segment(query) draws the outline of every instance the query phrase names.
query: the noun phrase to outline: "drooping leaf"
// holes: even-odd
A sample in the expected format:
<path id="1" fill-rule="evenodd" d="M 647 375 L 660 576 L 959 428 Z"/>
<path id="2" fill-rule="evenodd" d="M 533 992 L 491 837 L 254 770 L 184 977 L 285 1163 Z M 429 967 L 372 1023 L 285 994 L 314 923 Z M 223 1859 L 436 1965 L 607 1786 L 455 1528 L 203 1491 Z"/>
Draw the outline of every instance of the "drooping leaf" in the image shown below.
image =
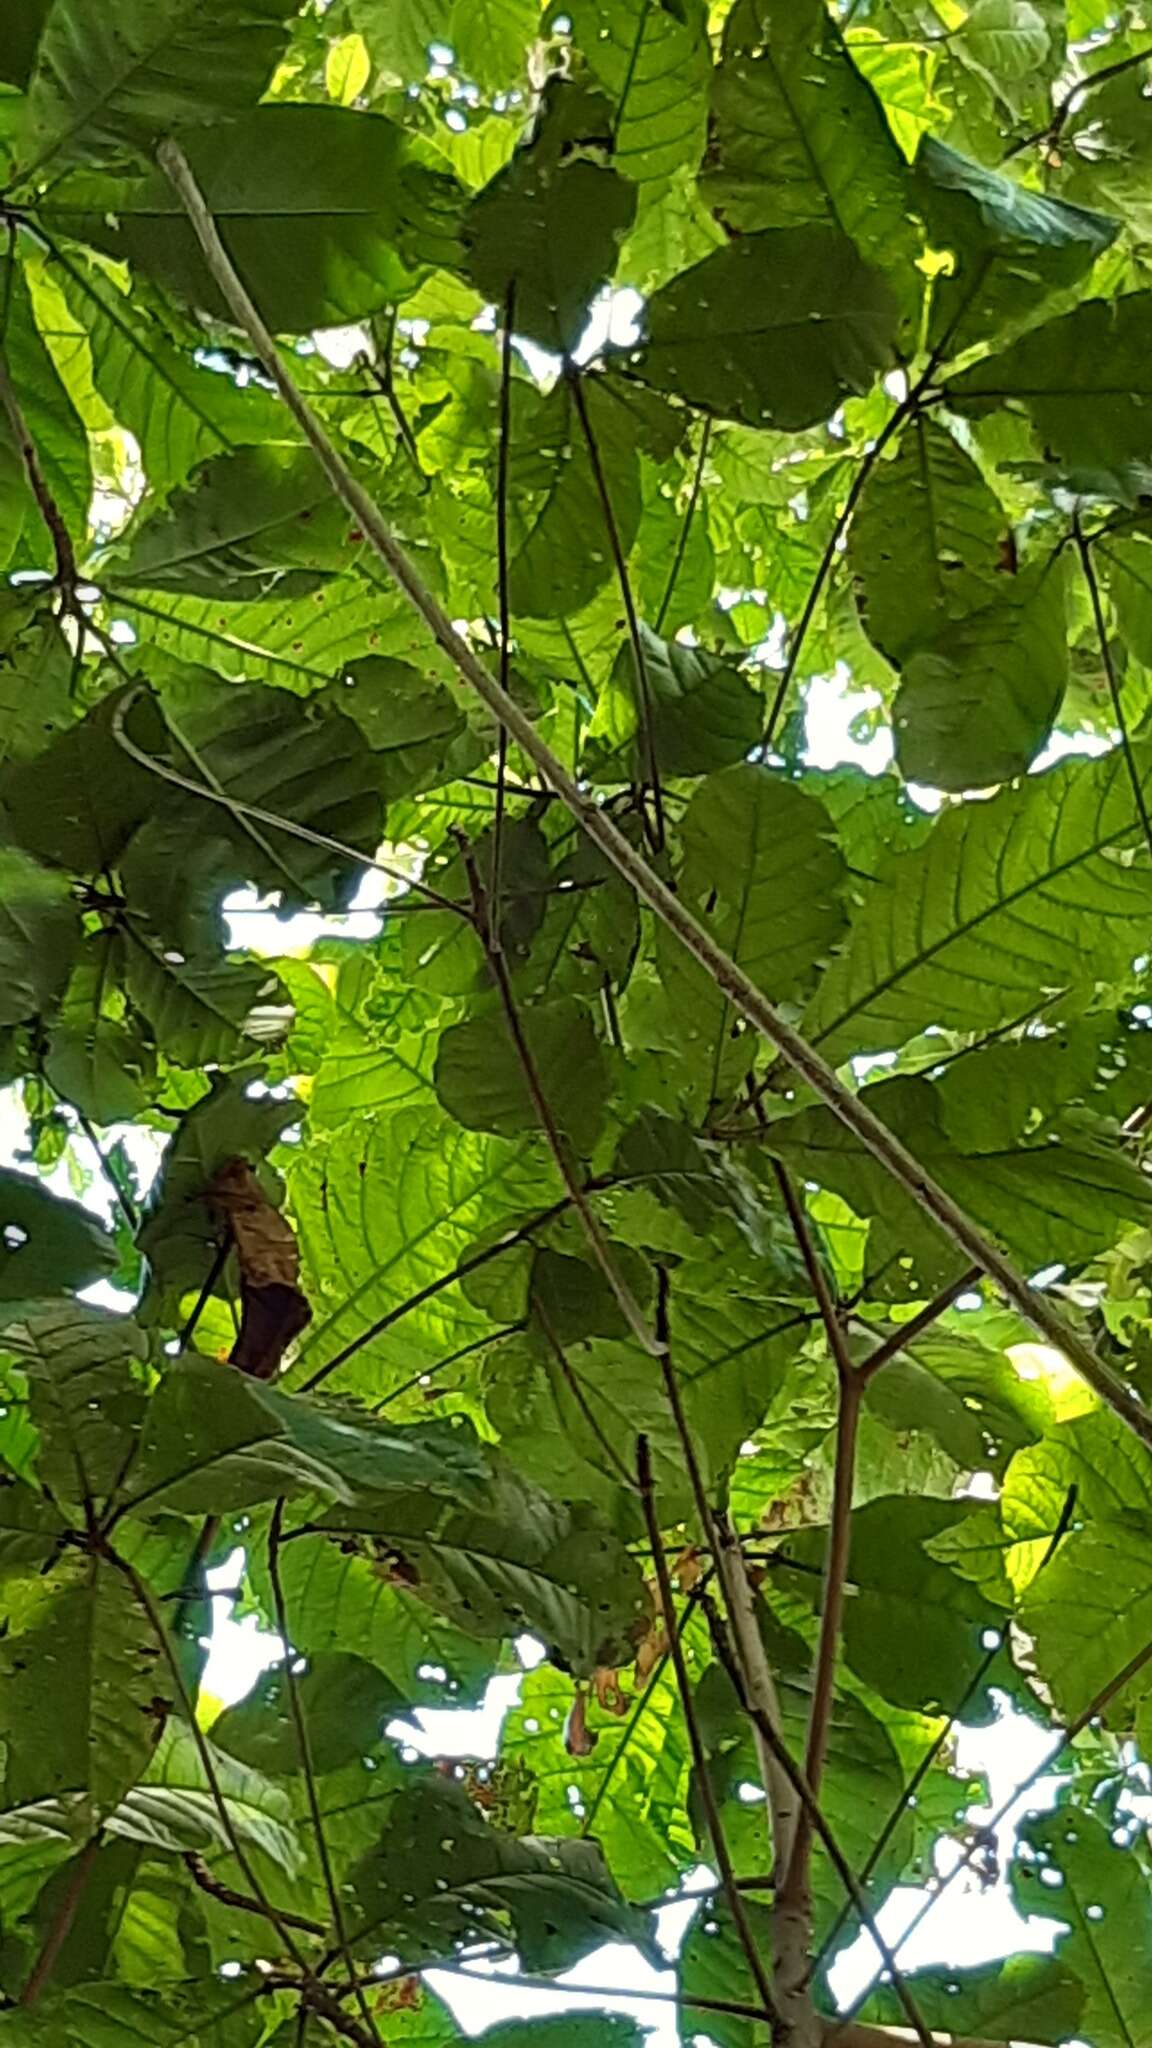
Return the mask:
<path id="1" fill-rule="evenodd" d="M 726 662 L 699 649 L 664 640 L 641 622 L 639 626 L 639 655 L 630 640 L 623 644 L 587 732 L 586 763 L 589 774 L 603 781 L 650 780 L 653 758 L 658 775 L 696 775 L 743 760 L 760 737 L 764 707 L 749 678 Z"/>
<path id="2" fill-rule="evenodd" d="M 605 1941 L 627 1941 L 651 1948 L 646 1916 L 625 1904 L 612 1882 L 597 1846 L 591 1841 L 517 1838 L 486 1823 L 461 1789 L 433 1779 L 402 1791 L 395 1800 L 383 1844 L 361 1864 L 354 1879 L 365 1917 L 376 1942 L 394 1941 L 406 1951 L 437 1952 L 502 1925 L 507 1914 L 525 1968 L 551 1971 L 566 1967 Z"/>
<path id="3" fill-rule="evenodd" d="M 466 1128 L 512 1136 L 542 1129 L 540 1114 L 522 1059 L 503 1014 L 487 1012 L 450 1027 L 441 1038 L 434 1075 L 437 1096 L 443 1108 Z M 573 998 L 528 1007 L 519 1020 L 531 1064 L 542 1094 L 559 1127 L 580 1152 L 589 1150 L 600 1127 L 606 1079 L 603 1055 L 588 1007 Z"/>
<path id="4" fill-rule="evenodd" d="M 23 1312 L 0 1331 L 0 1345 L 28 1376 L 30 1412 L 41 1438 L 36 1462 L 39 1478 L 57 1500 L 94 1502 L 111 1494 L 131 1453 L 145 1403 L 141 1364 L 147 1344 L 133 1322 L 83 1302 L 50 1302 Z"/>
<path id="5" fill-rule="evenodd" d="M 16 1024 L 51 1008 L 63 989 L 79 937 L 79 923 L 71 889 L 62 875 L 44 868 L 17 848 L 0 847 L 0 1024 Z"/>
<path id="6" fill-rule="evenodd" d="M 195 121 L 230 120 L 254 106 L 266 87 L 285 44 L 289 0 L 211 0 L 207 9 L 188 0 L 164 0 L 158 9 L 137 0 L 113 0 L 95 16 L 78 17 L 70 0 L 55 0 L 46 17 L 29 86 L 29 153 L 38 169 L 71 158 L 116 158 L 127 149 L 144 155 L 173 128 Z M 211 96 L 204 92 L 205 69 L 213 79 Z"/>
<path id="7" fill-rule="evenodd" d="M 382 115 L 365 115 L 334 106 L 267 104 L 224 131 L 195 129 L 181 137 L 193 171 L 261 313 L 274 330 L 296 333 L 362 318 L 412 290 L 425 266 L 456 261 L 457 188 L 450 176 L 425 168 L 402 130 Z M 59 225 L 134 264 L 189 303 L 220 318 L 226 312 L 174 190 L 159 171 L 134 183 L 78 181 L 60 187 L 42 211 Z"/>
<path id="8" fill-rule="evenodd" d="M 90 1211 L 70 1200 L 50 1193 L 40 1181 L 11 1168 L 0 1169 L 0 1299 L 20 1301 L 60 1292 L 78 1290 L 108 1275 L 118 1265 L 115 1243 Z"/>
<path id="9" fill-rule="evenodd" d="M 502 307 L 510 290 L 514 295 L 514 326 L 544 347 L 567 354 L 581 338 L 592 298 L 614 269 L 618 245 L 632 223 L 636 193 L 606 160 L 613 145 L 612 106 L 605 100 L 557 78 L 546 93 L 531 143 L 473 201 L 462 225 L 471 276 L 484 295 Z"/>
<path id="10" fill-rule="evenodd" d="M 577 0 L 571 12 L 574 33 L 594 75 L 615 109 L 615 151 L 618 166 L 637 186 L 658 185 L 680 169 L 694 170 L 704 146 L 707 117 L 707 87 L 711 64 L 704 7 L 696 0 L 683 0 L 683 5 L 648 7 L 643 0 Z"/>
<path id="11" fill-rule="evenodd" d="M 150 1622 L 124 1576 L 111 1564 L 91 1557 L 82 1568 L 69 1570 L 37 1625 L 3 1644 L 3 1731 L 7 1753 L 5 1787 L 8 1803 L 18 1805 L 67 1793 L 85 1793 L 100 1818 L 112 1810 L 142 1774 L 153 1749 L 172 1682 Z"/>
<path id="12" fill-rule="evenodd" d="M 798 430 L 827 417 L 847 394 L 865 391 L 888 363 L 896 321 L 895 300 L 881 276 L 863 263 L 846 237 L 834 229 L 783 228 L 742 236 L 667 284 L 647 303 L 641 345 L 627 354 L 630 370 L 647 384 L 714 415 L 758 427 Z"/>
<path id="13" fill-rule="evenodd" d="M 933 281 L 930 336 L 936 345 L 952 353 L 1035 314 L 1039 303 L 1055 291 L 1077 282 L 1113 242 L 1118 224 L 1108 217 L 1028 189 L 1006 174 L 970 160 L 935 137 L 925 135 L 916 157 L 917 200 L 923 206 L 932 246 L 950 251 L 954 268 Z"/>
<path id="14" fill-rule="evenodd" d="M 819 0 L 740 0 L 725 22 L 721 62 L 712 78 L 712 128 L 704 190 L 725 221 L 743 233 L 767 228 L 826 227 L 848 236 L 862 255 L 886 271 L 902 294 L 901 265 L 910 268 L 917 251 L 912 227 L 908 171 L 871 86 L 856 69 L 836 23 Z"/>

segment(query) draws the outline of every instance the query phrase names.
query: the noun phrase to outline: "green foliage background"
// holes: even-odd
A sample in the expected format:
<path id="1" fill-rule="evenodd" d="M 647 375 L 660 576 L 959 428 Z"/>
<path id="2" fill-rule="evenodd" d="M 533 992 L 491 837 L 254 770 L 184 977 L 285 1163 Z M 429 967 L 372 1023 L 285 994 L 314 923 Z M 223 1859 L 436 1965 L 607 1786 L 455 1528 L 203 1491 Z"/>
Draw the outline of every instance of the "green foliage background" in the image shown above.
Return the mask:
<path id="1" fill-rule="evenodd" d="M 440 2048 L 463 2035 L 419 1972 L 507 1958 L 544 1983 L 611 1941 L 660 1961 L 653 1912 L 702 1863 L 718 1870 L 674 1966 L 684 2039 L 860 2046 L 884 2029 L 1149 2048 L 1152 1872 L 1139 1805 L 1152 1739 L 1152 1201 L 1145 1150 L 1152 1090 L 1152 123 L 1147 9 L 1088 0 L 570 0 L 91 0 L 8 0 L 0 24 L 0 1075 L 26 1120 L 26 1148 L 0 1172 L 0 2048 L 312 2048 L 333 2041 Z M 156 148 L 172 136 L 293 379 L 431 592 L 584 794 L 1021 1273 L 1038 1277 L 1112 1378 L 1103 1403 L 970 1265 L 954 1234 L 784 1062 L 597 848 L 428 633 L 324 473 L 231 308 Z M 1053 1953 L 885 1979 L 839 2035 L 826 1972 L 893 1890 L 985 1856 L 953 1734 L 1008 1703 L 1054 1734 L 1056 1802 L 1020 1827 L 1006 1880 L 1021 1912 L 1059 1923 Z M 312 1319 L 268 1380 L 229 1364 L 250 1282 L 211 1185 L 238 1158 L 289 1226 Z M 527 1633 L 545 1647 L 483 1768 L 414 1763 L 384 1729 L 417 1706 L 476 1703 Z M 293 1650 L 223 1713 L 203 1692 L 206 1569 L 242 1551 L 237 1602 Z M 816 1837 L 797 1852 L 801 1931 L 791 1952 L 760 1785 L 773 1771 L 746 1689 L 770 1671 L 774 1738 L 819 1787 Z M 230 942 L 223 904 L 238 891 L 338 919 L 372 878 L 379 930 L 253 953 Z M 888 767 L 812 768 L 804 715 L 813 679 L 852 698 Z M 496 2029 L 492 2048 L 632 2048 L 643 2028 L 590 2011 Z"/>

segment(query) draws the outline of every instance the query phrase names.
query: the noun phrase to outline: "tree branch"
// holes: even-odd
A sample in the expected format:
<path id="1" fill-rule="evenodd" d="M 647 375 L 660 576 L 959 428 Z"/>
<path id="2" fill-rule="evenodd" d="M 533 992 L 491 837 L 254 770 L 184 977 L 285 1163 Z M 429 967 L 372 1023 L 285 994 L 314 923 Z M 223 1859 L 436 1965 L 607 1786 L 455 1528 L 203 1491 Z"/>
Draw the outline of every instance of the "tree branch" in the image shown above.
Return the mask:
<path id="1" fill-rule="evenodd" d="M 78 1853 L 68 1882 L 62 1894 L 38 1955 L 17 2001 L 19 2008 L 30 2009 L 36 2005 L 50 1978 L 73 1925 L 96 1859 L 103 1842 L 103 1831 L 98 1829 Z"/>
<path id="2" fill-rule="evenodd" d="M 971 1267 L 930 1300 L 915 1315 L 880 1342 L 858 1369 L 865 1384 L 911 1343 L 928 1330 L 961 1294 L 969 1290 L 982 1277 L 979 1267 Z"/>
<path id="3" fill-rule="evenodd" d="M 77 616 L 76 590 L 80 579 L 74 548 L 66 523 L 46 481 L 37 448 L 23 415 L 9 372 L 4 352 L 0 349 L 0 403 L 15 441 L 28 483 L 52 542 L 56 563 L 56 584 L 61 593 L 65 611 Z"/>
<path id="4" fill-rule="evenodd" d="M 424 620 L 443 652 L 559 795 L 587 835 L 739 1011 L 785 1058 L 852 1134 L 972 1262 L 978 1265 L 1040 1334 L 1066 1356 L 1097 1395 L 1152 1449 L 1152 1415 L 1138 1404 L 1130 1386 L 1103 1361 L 1047 1298 L 1037 1291 L 861 1098 L 853 1093 L 819 1053 L 789 1023 L 621 833 L 608 813 L 580 786 L 537 733 L 532 722 L 486 668 L 421 579 L 374 502 L 355 477 L 284 367 L 271 335 L 231 263 L 182 149 L 170 138 L 160 146 L 159 160 L 184 206 L 216 285 L 313 449 L 336 493 L 358 520 L 371 547 Z"/>
<path id="5" fill-rule="evenodd" d="M 734 1926 L 765 2013 L 770 2016 L 774 2029 L 780 2017 L 775 1999 L 736 1878 L 710 1775 L 708 1761 L 696 1716 L 690 1680 L 680 1634 L 676 1627 L 672 1587 L 656 1509 L 648 1438 L 642 1435 L 637 1441 L 637 1476 L 671 1655 L 679 1689 L 699 1793 L 722 1886 Z"/>
<path id="6" fill-rule="evenodd" d="M 1089 544 L 1084 534 L 1079 514 L 1073 513 L 1073 535 L 1090 602 L 1102 664 L 1119 733 L 1127 774 L 1148 848 L 1152 852 L 1152 825 L 1132 747 L 1132 743 L 1106 625 L 1098 582 Z"/>

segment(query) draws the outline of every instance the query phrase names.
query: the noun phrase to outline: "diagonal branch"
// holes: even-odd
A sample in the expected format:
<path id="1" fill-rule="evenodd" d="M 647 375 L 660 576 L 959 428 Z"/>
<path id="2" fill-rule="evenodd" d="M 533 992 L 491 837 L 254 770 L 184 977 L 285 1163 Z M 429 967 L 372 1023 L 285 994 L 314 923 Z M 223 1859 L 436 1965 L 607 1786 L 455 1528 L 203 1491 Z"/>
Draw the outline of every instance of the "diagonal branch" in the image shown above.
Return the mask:
<path id="1" fill-rule="evenodd" d="M 704 1812 L 718 1872 L 728 1908 L 764 2011 L 771 2017 L 774 2028 L 779 2019 L 776 2001 L 736 1877 L 710 1775 L 707 1757 L 695 1711 L 690 1678 L 675 1615 L 672 1587 L 655 1501 L 650 1451 L 647 1438 L 641 1435 L 637 1442 L 637 1476 L 665 1623 L 693 1760 L 697 1787 Z"/>
<path id="2" fill-rule="evenodd" d="M 1090 546 L 1084 534 L 1080 518 L 1077 512 L 1073 518 L 1073 535 L 1085 583 L 1088 591 L 1101 660 L 1119 733 L 1124 761 L 1136 808 L 1148 847 L 1152 851 L 1152 825 L 1138 768 L 1134 757 L 1131 737 L 1103 610 L 1099 586 Z"/>
<path id="3" fill-rule="evenodd" d="M 931 1299 L 912 1317 L 879 1343 L 858 1370 L 866 1384 L 886 1365 L 910 1344 L 927 1331 L 954 1303 L 960 1295 L 972 1288 L 981 1276 L 979 1267 L 971 1267 Z"/>
<path id="4" fill-rule="evenodd" d="M 26 422 L 10 377 L 6 360 L 0 352 L 0 407 L 5 415 L 19 454 L 29 486 L 52 542 L 56 563 L 56 584 L 61 593 L 64 609 L 75 616 L 77 611 L 76 592 L 80 578 L 73 544 L 65 521 L 46 480 L 36 445 Z"/>
<path id="5" fill-rule="evenodd" d="M 610 816 L 575 780 L 455 627 L 396 539 L 373 499 L 355 477 L 284 366 L 271 335 L 234 268 L 182 149 L 170 138 L 160 146 L 159 161 L 183 203 L 215 284 L 315 453 L 336 494 L 358 520 L 369 544 L 427 625 L 443 652 L 565 803 L 586 834 L 737 1009 L 782 1055 L 868 1152 L 936 1223 L 970 1262 L 979 1266 L 1041 1335 L 1068 1358 L 1094 1392 L 1151 1448 L 1152 1417 L 1126 1381 L 1103 1361 L 1050 1300 L 1037 1290 L 872 1110 L 789 1023 L 627 839 Z"/>

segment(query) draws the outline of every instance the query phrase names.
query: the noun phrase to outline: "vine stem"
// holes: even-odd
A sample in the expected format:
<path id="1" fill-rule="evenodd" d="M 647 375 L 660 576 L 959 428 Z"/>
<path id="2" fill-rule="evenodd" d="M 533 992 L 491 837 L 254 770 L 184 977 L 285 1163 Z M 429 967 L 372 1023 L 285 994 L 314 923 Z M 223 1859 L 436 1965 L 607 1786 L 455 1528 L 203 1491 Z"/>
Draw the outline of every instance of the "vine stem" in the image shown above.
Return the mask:
<path id="1" fill-rule="evenodd" d="M 36 2005 L 51 1976 L 74 1922 L 103 1840 L 102 1830 L 97 1830 L 79 1852 L 70 1877 L 38 1954 L 17 2002 L 20 2008 L 29 2009 Z"/>
<path id="2" fill-rule="evenodd" d="M 76 592 L 79 576 L 74 547 L 65 521 L 46 481 L 36 445 L 22 413 L 4 356 L 0 352 L 0 407 L 6 417 L 20 456 L 30 489 L 52 541 L 56 563 L 56 581 L 62 597 L 65 610 L 76 615 Z"/>
<path id="3" fill-rule="evenodd" d="M 1084 534 L 1080 518 L 1077 512 L 1073 518 L 1073 535 L 1084 579 L 1089 595 L 1101 660 L 1120 737 L 1123 756 L 1136 808 L 1148 847 L 1152 852 L 1152 826 L 1136 762 L 1104 615 L 1098 581 L 1089 543 Z"/>
<path id="4" fill-rule="evenodd" d="M 553 1111 L 519 1013 L 503 952 L 490 942 L 491 912 L 474 859 L 466 852 L 465 866 L 472 894 L 475 927 L 487 954 L 489 967 L 499 997 L 509 1037 L 535 1114 L 571 1203 L 579 1218 L 590 1250 L 632 1334 L 648 1355 L 660 1357 L 661 1348 L 617 1263 L 574 1164 L 571 1149 Z"/>
<path id="5" fill-rule="evenodd" d="M 1103 1361 L 1050 1300 L 1036 1290 L 898 1138 L 784 1017 L 636 850 L 605 811 L 579 785 L 458 631 L 396 540 L 373 499 L 354 476 L 284 366 L 271 335 L 231 262 L 183 151 L 171 137 L 159 145 L 158 160 L 185 209 L 212 276 L 232 314 L 307 439 L 337 495 L 358 520 L 371 547 L 422 618 L 446 656 L 561 798 L 570 812 L 638 896 L 682 944 L 744 1018 L 768 1040 L 864 1147 L 966 1256 L 992 1279 L 1007 1299 L 1046 1340 L 1064 1354 L 1096 1394 L 1152 1449 L 1152 1415 L 1138 1404 L 1129 1385 Z"/>
<path id="6" fill-rule="evenodd" d="M 732 1919 L 764 2012 L 769 2016 L 775 2039 L 779 2031 L 781 2016 L 735 1874 L 709 1770 L 709 1763 L 697 1718 L 683 1645 L 676 1623 L 673 1591 L 656 1508 L 650 1450 L 646 1435 L 637 1439 L 637 1477 L 672 1661 L 676 1675 L 695 1773 L 695 1785 L 703 1808 L 718 1873 Z"/>

